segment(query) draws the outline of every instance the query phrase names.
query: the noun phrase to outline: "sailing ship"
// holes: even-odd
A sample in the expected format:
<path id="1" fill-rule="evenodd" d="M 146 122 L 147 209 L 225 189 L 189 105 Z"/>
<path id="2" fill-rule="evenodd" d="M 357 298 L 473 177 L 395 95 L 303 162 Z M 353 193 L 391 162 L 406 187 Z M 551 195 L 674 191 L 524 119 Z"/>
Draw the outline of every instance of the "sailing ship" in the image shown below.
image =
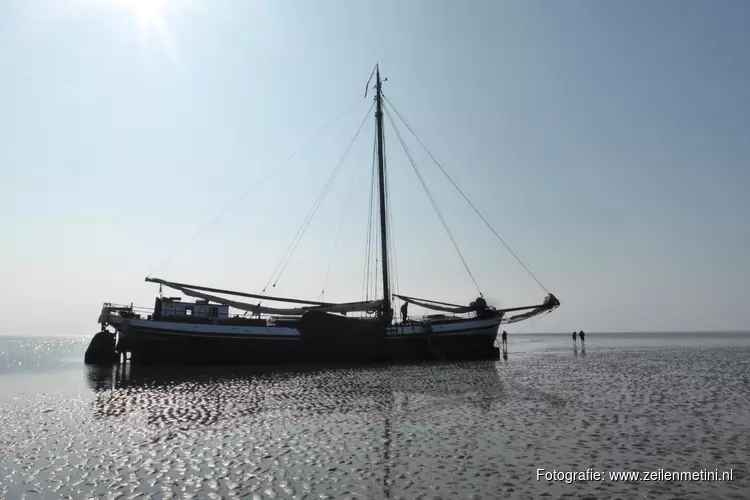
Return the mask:
<path id="1" fill-rule="evenodd" d="M 384 96 L 379 68 L 377 65 L 366 85 L 365 98 L 374 75 L 374 103 L 376 126 L 375 146 L 379 229 L 379 248 L 381 292 L 378 297 L 353 302 L 337 303 L 273 296 L 262 293 L 250 293 L 171 281 L 149 276 L 145 280 L 161 286 L 151 314 L 143 314 L 132 306 L 103 305 L 99 319 L 101 330 L 95 337 L 87 353 L 87 363 L 109 362 L 127 358 L 134 364 L 262 364 L 332 362 L 360 363 L 404 361 L 497 359 L 499 355 L 496 339 L 499 326 L 525 320 L 550 312 L 560 305 L 558 299 L 544 288 L 512 250 L 512 254 L 548 294 L 538 304 L 506 308 L 492 307 L 481 294 L 467 305 L 414 297 L 392 293 L 388 194 L 383 130 L 385 111 L 405 149 L 405 145 L 388 108 L 392 109 L 413 134 L 412 128 Z M 393 299 L 437 312 L 423 317 L 407 317 L 403 305 L 401 321 L 393 317 Z M 503 240 L 428 150 L 431 157 L 493 233 L 505 244 Z M 417 169 L 421 182 L 460 256 L 460 251 Z M 161 287 L 167 287 L 196 300 L 189 302 L 181 297 L 163 297 Z M 407 149 L 407 155 L 416 171 L 416 166 Z M 282 305 L 270 306 L 263 302 L 274 302 Z M 242 299 L 256 299 L 256 304 Z"/>

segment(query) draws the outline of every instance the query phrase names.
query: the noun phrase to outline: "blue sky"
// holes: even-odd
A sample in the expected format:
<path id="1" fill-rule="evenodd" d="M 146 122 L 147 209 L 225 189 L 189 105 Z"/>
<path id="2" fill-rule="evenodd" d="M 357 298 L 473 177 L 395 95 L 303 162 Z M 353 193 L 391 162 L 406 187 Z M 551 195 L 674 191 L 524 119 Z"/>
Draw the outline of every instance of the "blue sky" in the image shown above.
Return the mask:
<path id="1" fill-rule="evenodd" d="M 381 64 L 386 94 L 504 237 L 563 304 L 557 312 L 508 331 L 748 329 L 744 300 L 750 293 L 749 243 L 750 75 L 750 8 L 745 1 L 522 2 L 518 1 L 303 2 L 170 0 L 6 0 L 0 4 L 0 305 L 2 334 L 86 334 L 94 331 L 102 301 L 151 305 L 157 288 L 142 281 L 149 272 L 166 279 L 253 291 L 262 289 L 372 102 L 361 95 L 375 61 Z M 370 118 L 275 292 L 296 297 L 319 296 L 347 197 L 351 196 L 326 290 L 326 300 L 356 300 L 361 297 L 373 124 Z M 465 304 L 477 294 L 390 129 L 386 133 L 400 292 L 406 294 Z M 404 129 L 412 151 L 487 298 L 503 306 L 533 304 L 545 295 L 445 181 Z M 303 150 L 165 266 L 156 267 L 302 144 Z M 344 111 L 344 115 L 311 144 L 307 139 Z"/>

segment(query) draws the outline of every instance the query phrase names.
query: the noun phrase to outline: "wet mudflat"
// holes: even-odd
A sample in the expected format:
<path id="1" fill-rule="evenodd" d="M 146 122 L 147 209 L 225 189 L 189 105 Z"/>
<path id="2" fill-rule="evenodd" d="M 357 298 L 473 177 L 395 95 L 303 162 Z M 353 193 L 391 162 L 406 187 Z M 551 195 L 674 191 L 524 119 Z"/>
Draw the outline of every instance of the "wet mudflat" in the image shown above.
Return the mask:
<path id="1" fill-rule="evenodd" d="M 584 354 L 565 342 L 540 338 L 545 347 L 531 348 L 512 341 L 508 361 L 414 366 L 300 369 L 292 371 L 225 369 L 184 370 L 86 369 L 78 363 L 47 370 L 14 371 L 6 355 L 0 402 L 0 498 L 379 498 L 747 498 L 750 488 L 747 471 L 750 454 L 750 344 L 747 337 L 712 343 L 671 342 L 630 348 L 591 338 Z M 733 470 L 733 481 L 537 481 L 537 469 L 581 471 Z"/>

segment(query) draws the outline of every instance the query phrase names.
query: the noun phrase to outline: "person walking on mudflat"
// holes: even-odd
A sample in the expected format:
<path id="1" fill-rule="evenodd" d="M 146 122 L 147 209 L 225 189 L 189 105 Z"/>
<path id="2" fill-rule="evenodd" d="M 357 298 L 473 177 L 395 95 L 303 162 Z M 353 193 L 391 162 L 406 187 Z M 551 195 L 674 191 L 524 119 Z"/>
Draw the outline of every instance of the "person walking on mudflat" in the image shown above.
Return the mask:
<path id="1" fill-rule="evenodd" d="M 572 338 L 574 342 L 574 346 L 577 346 L 577 333 L 574 331 L 572 334 Z"/>
<path id="2" fill-rule="evenodd" d="M 507 333 L 508 332 L 504 331 L 502 333 L 502 343 L 503 347 L 507 350 Z"/>
<path id="3" fill-rule="evenodd" d="M 584 331 L 580 331 L 579 335 L 582 345 L 584 344 L 585 340 L 585 335 Z"/>

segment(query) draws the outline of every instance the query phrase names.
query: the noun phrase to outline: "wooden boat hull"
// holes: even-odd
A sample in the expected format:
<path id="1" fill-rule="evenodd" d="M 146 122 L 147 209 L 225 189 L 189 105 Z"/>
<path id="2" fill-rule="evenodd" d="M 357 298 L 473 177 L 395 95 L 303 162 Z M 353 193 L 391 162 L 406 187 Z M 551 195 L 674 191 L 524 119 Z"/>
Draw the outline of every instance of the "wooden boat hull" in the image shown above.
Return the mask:
<path id="1" fill-rule="evenodd" d="M 389 326 L 377 321 L 343 317 L 325 313 L 308 313 L 296 327 L 278 326 L 240 326 L 184 323 L 112 316 L 107 323 L 117 331 L 117 352 L 128 353 L 132 363 L 147 365 L 186 364 L 217 365 L 269 365 L 332 362 L 360 364 L 378 362 L 408 362 L 438 360 L 472 360 L 499 359 L 499 350 L 495 345 L 500 318 L 478 318 L 437 322 L 429 327 L 423 324 Z"/>

